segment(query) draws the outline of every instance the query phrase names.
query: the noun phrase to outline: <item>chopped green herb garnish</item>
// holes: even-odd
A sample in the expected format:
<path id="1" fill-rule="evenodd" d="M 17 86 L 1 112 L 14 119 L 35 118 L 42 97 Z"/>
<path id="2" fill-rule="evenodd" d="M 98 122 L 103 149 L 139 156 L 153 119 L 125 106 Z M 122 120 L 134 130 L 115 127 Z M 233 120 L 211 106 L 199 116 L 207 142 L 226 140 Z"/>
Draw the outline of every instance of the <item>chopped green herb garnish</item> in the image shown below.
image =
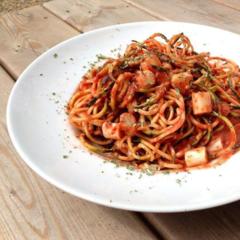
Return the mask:
<path id="1" fill-rule="evenodd" d="M 168 175 L 169 173 L 170 175 L 170 171 L 163 171 L 162 174 Z"/>
<path id="2" fill-rule="evenodd" d="M 52 56 L 55 58 L 59 57 L 58 56 L 58 54 L 56 53 Z"/>
<path id="3" fill-rule="evenodd" d="M 67 155 L 63 155 L 64 160 L 65 159 L 69 157 Z"/>
<path id="4" fill-rule="evenodd" d="M 180 96 L 180 92 L 179 88 L 175 88 L 176 91 L 178 96 Z"/>
<path id="5" fill-rule="evenodd" d="M 127 172 L 126 175 L 133 175 L 133 173 L 131 172 Z"/>
<path id="6" fill-rule="evenodd" d="M 151 65 L 153 68 L 159 71 L 163 72 L 167 72 L 168 70 L 163 67 L 154 65 Z"/>
<path id="7" fill-rule="evenodd" d="M 138 44 L 139 47 L 146 49 L 147 47 L 145 44 L 136 40 L 133 40 L 131 41 L 137 44 Z"/>
<path id="8" fill-rule="evenodd" d="M 181 179 L 176 179 L 176 183 L 180 185 L 181 185 L 182 182 Z"/>
<path id="9" fill-rule="evenodd" d="M 134 144 L 135 143 L 140 143 L 141 141 L 139 137 L 135 136 L 134 136 L 132 140 Z"/>
<path id="10" fill-rule="evenodd" d="M 95 98 L 92 98 L 89 102 L 87 106 L 89 107 L 93 105 L 94 103 L 95 105 L 95 101 L 96 102 L 98 98 L 97 97 L 93 97 Z"/>
<path id="11" fill-rule="evenodd" d="M 179 33 L 175 40 L 171 43 L 171 47 L 172 46 L 180 39 L 184 36 L 184 33 L 180 33 L 180 35 Z"/>
<path id="12" fill-rule="evenodd" d="M 121 166 L 119 164 L 115 164 L 115 168 L 119 168 Z"/>
<path id="13" fill-rule="evenodd" d="M 123 61 L 119 67 L 121 67 L 119 68 L 123 70 L 127 68 L 129 67 L 127 66 L 129 66 L 127 61 Z"/>
<path id="14" fill-rule="evenodd" d="M 152 176 L 154 174 L 152 170 L 151 172 L 151 170 L 147 168 L 146 170 L 145 168 L 145 172 L 148 176 Z"/>
<path id="15" fill-rule="evenodd" d="M 97 54 L 96 56 L 98 60 L 104 60 L 110 58 L 106 56 L 105 56 L 102 54 Z"/>
<path id="16" fill-rule="evenodd" d="M 228 84 L 231 90 L 237 99 L 240 101 L 240 96 L 236 90 L 235 89 L 232 82 L 231 78 L 229 76 L 228 80 Z"/>
<path id="17" fill-rule="evenodd" d="M 128 170 L 133 171 L 134 171 L 134 167 L 130 165 L 128 165 L 127 168 Z"/>

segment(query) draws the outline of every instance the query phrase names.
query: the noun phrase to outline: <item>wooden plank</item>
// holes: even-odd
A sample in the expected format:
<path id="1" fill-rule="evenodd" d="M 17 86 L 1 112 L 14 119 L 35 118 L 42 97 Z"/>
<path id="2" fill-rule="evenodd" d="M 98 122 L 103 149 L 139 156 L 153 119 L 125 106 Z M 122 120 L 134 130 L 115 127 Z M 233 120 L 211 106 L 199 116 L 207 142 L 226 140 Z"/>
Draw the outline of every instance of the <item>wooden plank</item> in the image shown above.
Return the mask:
<path id="1" fill-rule="evenodd" d="M 49 1 L 47 0 L 28 0 L 26 1 L 22 0 L 18 1 L 12 0 L 1 0 L 0 3 L 0 15 L 6 14 L 8 12 L 18 10 L 29 7 L 36 5 L 39 5 L 44 2 Z"/>
<path id="2" fill-rule="evenodd" d="M 237 10 L 240 11 L 240 1 L 238 0 L 215 0 L 213 1 L 217 2 L 226 6 Z"/>
<path id="3" fill-rule="evenodd" d="M 124 1 L 145 11 L 152 15 L 166 20 L 183 21 L 196 23 L 219 27 L 228 30 L 235 32 L 240 33 L 240 24 L 239 11 L 228 7 L 213 1 L 213 0 L 196 1 L 182 0 L 162 0 L 156 1 L 134 0 L 124 0 Z"/>
<path id="4" fill-rule="evenodd" d="M 17 78 L 27 65 L 33 61 L 36 57 L 49 48 L 58 43 L 79 33 L 78 32 L 62 21 L 41 7 L 39 5 L 16 12 L 12 12 L 0 17 L 0 61 L 2 64 L 14 78 Z"/>
<path id="5" fill-rule="evenodd" d="M 240 224 L 239 220 L 240 212 L 240 202 L 235 203 L 224 206 L 211 209 L 193 212 L 182 213 L 168 214 L 147 214 L 145 215 L 149 222 L 153 224 L 158 231 L 160 231 L 164 238 L 171 240 L 191 240 L 195 239 L 200 240 L 230 240 L 240 240 Z"/>
<path id="6" fill-rule="evenodd" d="M 114 0 L 116 1 L 101 0 L 103 1 L 93 0 L 55 0 L 45 3 L 44 2 L 44 7 L 80 31 L 86 31 L 97 28 L 109 25 L 128 22 L 137 21 L 156 20 L 156 18 L 139 9 L 136 8 L 122 1 Z"/>
<path id="7" fill-rule="evenodd" d="M 151 240 L 156 239 L 147 227 L 138 219 L 137 215 L 130 212 L 111 209 L 86 202 L 63 192 L 52 186 L 32 172 L 17 155 L 11 143 L 7 133 L 5 122 L 5 116 L 7 99 L 14 82 L 0 66 L 0 160 L 0 204 L 1 208 L 0 221 L 0 239 L 8 240 L 45 239 L 71 240 L 82 239 L 94 240 L 101 239 L 117 240 L 138 239 Z"/>

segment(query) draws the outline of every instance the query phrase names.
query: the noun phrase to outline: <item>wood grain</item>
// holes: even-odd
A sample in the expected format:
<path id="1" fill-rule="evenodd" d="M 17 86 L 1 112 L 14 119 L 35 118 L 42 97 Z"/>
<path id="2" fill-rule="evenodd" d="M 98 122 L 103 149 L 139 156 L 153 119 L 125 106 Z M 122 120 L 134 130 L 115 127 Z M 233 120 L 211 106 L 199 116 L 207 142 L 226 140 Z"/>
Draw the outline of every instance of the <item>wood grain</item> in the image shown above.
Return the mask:
<path id="1" fill-rule="evenodd" d="M 240 202 L 235 203 L 224 206 L 211 209 L 193 212 L 182 213 L 168 214 L 146 214 L 145 216 L 166 239 L 171 240 L 225 240 L 240 240 L 240 224 L 239 220 L 240 212 Z"/>
<path id="2" fill-rule="evenodd" d="M 19 11 L 10 13 L 0 17 L 0 61 L 2 64 L 14 78 L 17 78 L 27 65 L 30 63 L 38 56 L 49 48 L 58 43 L 79 33 L 70 26 L 51 14 L 40 6 L 36 6 Z"/>
<path id="3" fill-rule="evenodd" d="M 156 1 L 134 0 L 123 0 L 126 2 L 143 10 L 152 15 L 166 20 L 183 21 L 209 25 L 218 27 L 235 32 L 240 33 L 240 23 L 239 12 L 235 9 L 229 7 L 212 0 L 197 1 L 187 0 L 160 0 Z M 219 1 L 225 1 L 221 0 Z"/>
<path id="4" fill-rule="evenodd" d="M 39 177 L 32 171 L 27 166 L 17 155 L 11 143 L 7 133 L 5 121 L 6 105 L 9 94 L 14 82 L 0 66 L 0 160 L 0 204 L 1 208 L 0 221 L 0 239 L 9 240 L 23 240 L 27 239 L 32 240 L 46 239 L 61 240 L 76 240 L 81 239 L 96 240 L 107 239 L 114 240 L 143 239 L 151 240 L 156 239 L 150 231 L 138 218 L 134 213 L 112 209 L 96 205 L 79 199 L 63 192 L 57 189 Z"/>
<path id="5" fill-rule="evenodd" d="M 214 0 L 214 1 L 226 6 L 234 9 L 240 11 L 240 1 L 238 0 Z"/>
<path id="6" fill-rule="evenodd" d="M 54 0 L 44 4 L 44 7 L 68 23 L 75 28 L 80 31 L 86 31 L 109 25 L 129 22 L 136 21 L 156 20 L 156 18 L 148 14 L 141 10 L 121 1 L 116 0 L 112 1 L 104 0 L 99 1 L 97 0 L 63 0 L 65 1 Z"/>

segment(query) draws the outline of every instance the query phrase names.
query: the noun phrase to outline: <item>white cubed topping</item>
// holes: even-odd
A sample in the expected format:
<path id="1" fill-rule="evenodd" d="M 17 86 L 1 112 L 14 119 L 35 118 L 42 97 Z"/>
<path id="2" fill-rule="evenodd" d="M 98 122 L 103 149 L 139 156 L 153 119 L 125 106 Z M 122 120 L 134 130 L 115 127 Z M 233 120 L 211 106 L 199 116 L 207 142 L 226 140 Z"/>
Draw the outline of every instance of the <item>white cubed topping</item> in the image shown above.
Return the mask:
<path id="1" fill-rule="evenodd" d="M 212 103 L 210 94 L 207 92 L 194 92 L 196 93 L 192 93 L 192 98 L 193 112 L 195 115 L 199 115 L 209 113 L 213 112 L 212 111 Z"/>
<path id="2" fill-rule="evenodd" d="M 199 165 L 206 164 L 208 160 L 207 158 L 207 154 L 206 149 L 205 147 L 197 147 L 199 148 L 192 149 L 188 151 L 185 152 L 185 162 L 188 168 L 189 167 L 197 166 Z"/>
<path id="3" fill-rule="evenodd" d="M 213 154 L 217 152 L 218 151 L 222 150 L 224 148 L 223 146 L 223 142 L 221 137 L 216 137 L 218 138 L 213 139 L 208 145 L 207 149 L 208 153 Z"/>

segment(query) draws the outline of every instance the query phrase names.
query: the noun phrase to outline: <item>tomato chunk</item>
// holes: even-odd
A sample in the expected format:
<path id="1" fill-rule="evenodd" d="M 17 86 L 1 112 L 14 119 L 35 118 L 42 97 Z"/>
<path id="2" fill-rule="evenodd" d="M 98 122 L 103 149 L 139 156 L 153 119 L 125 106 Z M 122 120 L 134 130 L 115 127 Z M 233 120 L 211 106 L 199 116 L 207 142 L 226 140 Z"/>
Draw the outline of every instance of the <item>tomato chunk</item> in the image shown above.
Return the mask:
<path id="1" fill-rule="evenodd" d="M 154 54 L 151 55 L 146 57 L 144 61 L 141 64 L 141 69 L 144 70 L 152 70 L 154 69 L 153 66 L 161 66 L 161 62 L 158 57 Z"/>
<path id="2" fill-rule="evenodd" d="M 190 83 L 193 79 L 193 77 L 191 73 L 187 72 L 181 72 L 183 73 L 174 74 L 172 75 L 171 80 L 171 84 L 174 88 L 178 88 L 180 91 L 180 92 L 184 94 L 189 89 L 189 85 Z"/>
<path id="3" fill-rule="evenodd" d="M 137 84 L 137 86 L 141 89 L 145 89 L 150 87 L 154 85 L 155 83 L 155 77 L 154 73 L 149 70 L 146 70 L 142 71 L 138 71 L 137 74 L 136 78 Z"/>
<path id="4" fill-rule="evenodd" d="M 229 104 L 225 103 L 219 103 L 219 111 L 221 115 L 226 116 L 230 113 L 230 108 Z"/>

